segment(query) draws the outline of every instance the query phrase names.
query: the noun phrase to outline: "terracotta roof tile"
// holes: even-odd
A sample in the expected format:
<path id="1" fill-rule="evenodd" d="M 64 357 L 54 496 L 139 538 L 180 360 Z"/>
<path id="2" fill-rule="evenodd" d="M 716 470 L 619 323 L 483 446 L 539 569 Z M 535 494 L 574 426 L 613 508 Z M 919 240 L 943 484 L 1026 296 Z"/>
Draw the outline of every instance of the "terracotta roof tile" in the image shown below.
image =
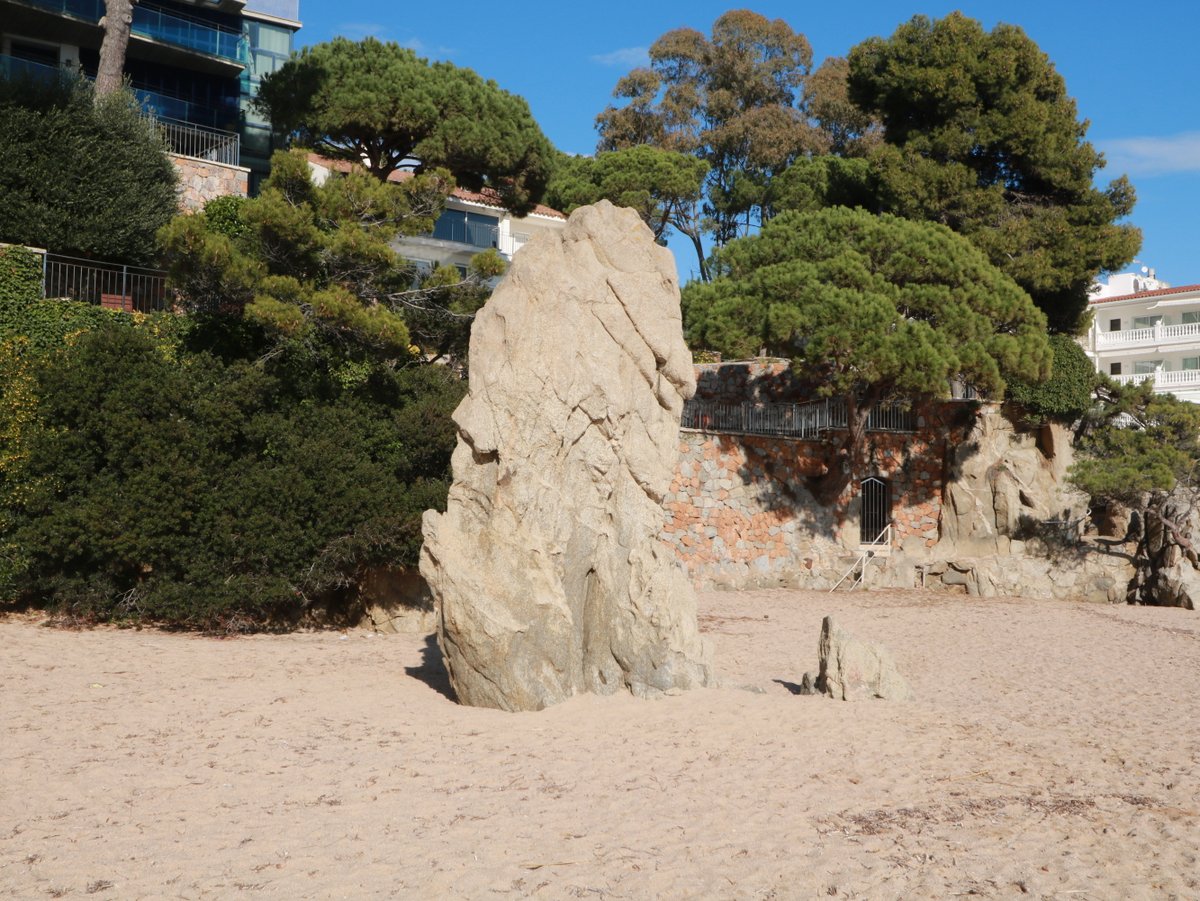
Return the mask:
<path id="1" fill-rule="evenodd" d="M 1122 295 L 1092 299 L 1088 302 L 1093 305 L 1118 301 L 1165 296 L 1170 294 L 1196 292 L 1200 290 L 1200 284 L 1189 285 L 1151 290 Z"/>
<path id="2" fill-rule="evenodd" d="M 475 192 L 460 188 L 456 188 L 451 195 L 465 202 L 476 203 L 496 208 L 504 209 L 499 195 L 495 190 L 488 188 Z M 325 158 L 311 151 L 308 155 L 309 161 L 325 168 L 344 173 L 350 173 L 354 164 L 349 161 Z M 538 203 L 530 213 L 564 220 L 568 217 L 563 213 Z M 395 170 L 388 175 L 389 182 L 400 182 L 412 177 L 412 173 L 407 170 Z"/>

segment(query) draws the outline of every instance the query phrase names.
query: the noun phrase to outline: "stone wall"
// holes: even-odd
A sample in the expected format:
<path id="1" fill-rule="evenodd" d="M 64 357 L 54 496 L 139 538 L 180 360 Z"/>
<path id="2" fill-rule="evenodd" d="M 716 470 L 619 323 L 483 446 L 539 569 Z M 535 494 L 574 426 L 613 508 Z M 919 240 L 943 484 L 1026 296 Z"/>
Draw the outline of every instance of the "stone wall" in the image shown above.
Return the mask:
<path id="1" fill-rule="evenodd" d="M 891 487 L 893 534 L 889 552 L 869 561 L 867 586 L 943 588 L 981 596 L 1010 595 L 1120 601 L 1133 571 L 1129 546 L 1082 534 L 1087 524 L 1087 500 L 1064 482 L 1071 459 L 1070 432 L 1055 425 L 1027 431 L 1014 426 L 996 406 L 947 401 L 918 411 L 916 434 L 871 433 L 847 490 L 832 506 L 818 505 L 806 486 L 809 478 L 822 474 L 824 446 L 819 441 L 681 430 L 677 471 L 666 500 L 662 535 L 698 586 L 735 588 L 773 586 L 829 588 L 855 563 L 860 553 L 860 489 L 864 477 L 879 477 Z M 803 401 L 784 361 L 697 365 L 698 397 L 720 403 Z"/>
<path id="2" fill-rule="evenodd" d="M 860 543 L 860 491 L 862 478 L 877 477 L 889 484 L 892 502 L 894 546 L 920 552 L 938 543 L 948 437 L 970 411 L 960 405 L 948 405 L 918 415 L 919 434 L 871 433 L 856 475 L 837 502 L 827 508 L 815 502 L 806 483 L 824 470 L 824 446 L 816 441 L 762 436 L 715 434 L 683 429 L 680 436 L 680 457 L 671 489 L 665 499 L 665 523 L 660 537 L 671 545 L 698 584 L 736 587 L 773 584 L 798 584 L 815 578 L 825 579 L 854 560 Z"/>
<path id="3" fill-rule="evenodd" d="M 207 201 L 220 196 L 234 195 L 244 197 L 248 195 L 249 168 L 217 163 L 196 158 L 170 154 L 170 158 L 179 175 L 178 195 L 180 208 L 186 211 L 200 210 Z"/>

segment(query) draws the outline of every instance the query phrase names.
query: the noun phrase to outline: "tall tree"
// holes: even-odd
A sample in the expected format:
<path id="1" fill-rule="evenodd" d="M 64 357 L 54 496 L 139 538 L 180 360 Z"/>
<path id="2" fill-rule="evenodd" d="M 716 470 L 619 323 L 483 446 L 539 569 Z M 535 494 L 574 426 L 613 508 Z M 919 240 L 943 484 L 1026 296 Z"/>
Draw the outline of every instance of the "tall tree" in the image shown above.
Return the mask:
<path id="1" fill-rule="evenodd" d="M 619 80 L 613 95 L 627 101 L 622 107 L 610 106 L 597 117 L 601 152 L 645 144 L 691 154 L 710 163 L 704 211 L 715 240 L 721 245 L 760 221 L 764 199 L 770 179 L 794 160 L 825 146 L 819 130 L 809 118 L 804 90 L 813 57 L 808 40 L 780 19 L 772 20 L 744 9 L 724 13 L 713 25 L 711 38 L 687 27 L 663 34 L 650 48 L 650 67 L 635 70 Z M 703 248 L 697 247 L 702 277 L 706 277 Z"/>
<path id="2" fill-rule="evenodd" d="M 546 200 L 554 208 L 568 213 L 580 206 L 607 199 L 618 205 L 635 209 L 653 233 L 656 240 L 664 240 L 672 227 L 697 243 L 701 240 L 696 209 L 702 196 L 707 164 L 688 155 L 647 145 L 638 145 L 589 157 L 572 157 L 564 154 L 557 163 L 547 189 Z"/>
<path id="3" fill-rule="evenodd" d="M 715 278 L 708 284 L 691 284 L 683 290 L 684 321 L 693 347 L 709 347 L 742 358 L 760 351 L 792 358 L 794 373 L 817 394 L 841 399 L 847 410 L 848 430 L 830 445 L 826 473 L 812 484 L 816 497 L 828 504 L 841 494 L 864 447 L 868 415 L 878 402 L 890 400 L 912 401 L 948 396 L 950 379 L 960 378 L 986 395 L 1001 396 L 1008 375 L 1032 379 L 1048 376 L 1052 356 L 1045 331 L 1045 319 L 1022 289 L 990 263 L 971 243 L 943 226 L 838 207 L 811 213 L 788 212 L 769 221 L 758 235 L 734 241 L 714 255 Z"/>
<path id="4" fill-rule="evenodd" d="M 496 190 L 508 208 L 525 213 L 540 199 L 550 173 L 553 149 L 532 117 L 526 100 L 507 92 L 472 71 L 444 62 L 430 63 L 407 48 L 369 38 L 357 43 L 341 37 L 303 50 L 275 72 L 264 77 L 256 102 L 276 129 L 331 158 L 364 163 L 380 181 L 401 168 L 419 173 L 437 168 L 449 169 L 459 184 L 475 191 L 487 186 Z"/>
<path id="5" fill-rule="evenodd" d="M 1071 331 L 1079 327 L 1087 306 L 1088 288 L 1099 271 L 1119 268 L 1133 258 L 1141 241 L 1139 230 L 1116 222 L 1132 210 L 1135 192 L 1123 176 L 1101 190 L 1092 185 L 1105 160 L 1085 138 L 1087 123 L 1078 119 L 1076 105 L 1050 60 L 1019 27 L 1001 24 L 988 33 L 978 22 L 955 12 L 938 21 L 917 15 L 887 39 L 871 38 L 853 49 L 849 58 L 850 97 L 861 109 L 882 119 L 887 145 L 875 152 L 880 208 L 906 217 L 940 222 L 967 236 L 1032 296 L 1055 330 Z"/>
<path id="6" fill-rule="evenodd" d="M 119 90 L 123 84 L 126 53 L 133 19 L 133 8 L 138 0 L 105 0 L 105 15 L 102 19 L 103 35 L 95 85 L 95 95 L 101 97 Z"/>

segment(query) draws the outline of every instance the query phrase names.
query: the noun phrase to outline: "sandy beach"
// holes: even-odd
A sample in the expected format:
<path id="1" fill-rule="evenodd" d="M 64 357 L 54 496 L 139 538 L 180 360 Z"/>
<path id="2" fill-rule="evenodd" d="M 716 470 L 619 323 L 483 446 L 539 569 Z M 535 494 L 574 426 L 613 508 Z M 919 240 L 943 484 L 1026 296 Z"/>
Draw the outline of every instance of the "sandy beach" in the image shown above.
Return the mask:
<path id="1" fill-rule="evenodd" d="M 195 898 L 871 898 L 1018 897 L 1080 899 L 1200 898 L 1200 616 L 1188 611 L 908 592 L 838 593 L 762 591 L 701 595 L 701 625 L 713 641 L 723 687 L 650 701 L 584 696 L 540 713 L 512 714 L 460 707 L 453 700 L 429 636 L 330 632 L 220 639 L 143 630 L 64 631 L 16 617 L 0 624 L 0 897 Z M 828 612 L 861 638 L 887 644 L 918 697 L 913 703 L 847 703 L 793 694 L 805 670 L 815 670 L 820 620 Z"/>

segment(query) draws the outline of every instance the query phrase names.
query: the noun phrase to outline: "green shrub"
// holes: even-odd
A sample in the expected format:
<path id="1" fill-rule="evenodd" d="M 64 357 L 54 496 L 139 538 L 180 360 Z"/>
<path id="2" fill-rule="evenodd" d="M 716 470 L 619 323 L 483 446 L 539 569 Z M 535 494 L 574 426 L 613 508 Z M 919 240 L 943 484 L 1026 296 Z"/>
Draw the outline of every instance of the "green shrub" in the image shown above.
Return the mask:
<path id="1" fill-rule="evenodd" d="M 328 373 L 298 385 L 268 366 L 196 352 L 174 358 L 144 329 L 110 325 L 82 334 L 62 353 L 36 357 L 29 372 L 37 407 L 23 439 L 27 457 L 0 482 L 0 515 L 14 590 L 63 614 L 105 620 L 145 620 L 206 629 L 244 628 L 294 616 L 321 593 L 353 585 L 368 565 L 414 565 L 420 545 L 421 511 L 444 504 L 454 432 L 449 413 L 462 395 L 462 384 L 437 366 L 392 372 L 380 367 L 347 391 Z"/>
<path id="2" fill-rule="evenodd" d="M 0 242 L 42 247 L 56 252 L 131 263 L 150 264 L 157 255 L 155 232 L 177 212 L 176 173 L 166 154 L 162 135 L 142 116 L 134 95 L 125 90 L 96 101 L 87 79 L 66 77 L 48 83 L 0 77 L 0 231 Z"/>
<path id="3" fill-rule="evenodd" d="M 21 246 L 0 246 L 0 305 L 13 304 L 27 304 L 38 300 L 41 295 L 42 275 L 41 262 L 38 255 Z"/>
<path id="4" fill-rule="evenodd" d="M 1067 335 L 1052 335 L 1050 341 L 1054 356 L 1052 374 L 1046 381 L 1039 383 L 1010 379 L 1008 386 L 1008 397 L 1023 409 L 1033 421 L 1050 420 L 1069 423 L 1075 421 L 1091 407 L 1096 377 L 1095 367 L 1077 342 Z"/>
<path id="5" fill-rule="evenodd" d="M 237 195 L 225 195 L 208 200 L 204 205 L 203 214 L 209 229 L 214 232 L 224 235 L 233 241 L 248 233 L 248 226 L 242 216 L 243 209 L 250 199 Z"/>

